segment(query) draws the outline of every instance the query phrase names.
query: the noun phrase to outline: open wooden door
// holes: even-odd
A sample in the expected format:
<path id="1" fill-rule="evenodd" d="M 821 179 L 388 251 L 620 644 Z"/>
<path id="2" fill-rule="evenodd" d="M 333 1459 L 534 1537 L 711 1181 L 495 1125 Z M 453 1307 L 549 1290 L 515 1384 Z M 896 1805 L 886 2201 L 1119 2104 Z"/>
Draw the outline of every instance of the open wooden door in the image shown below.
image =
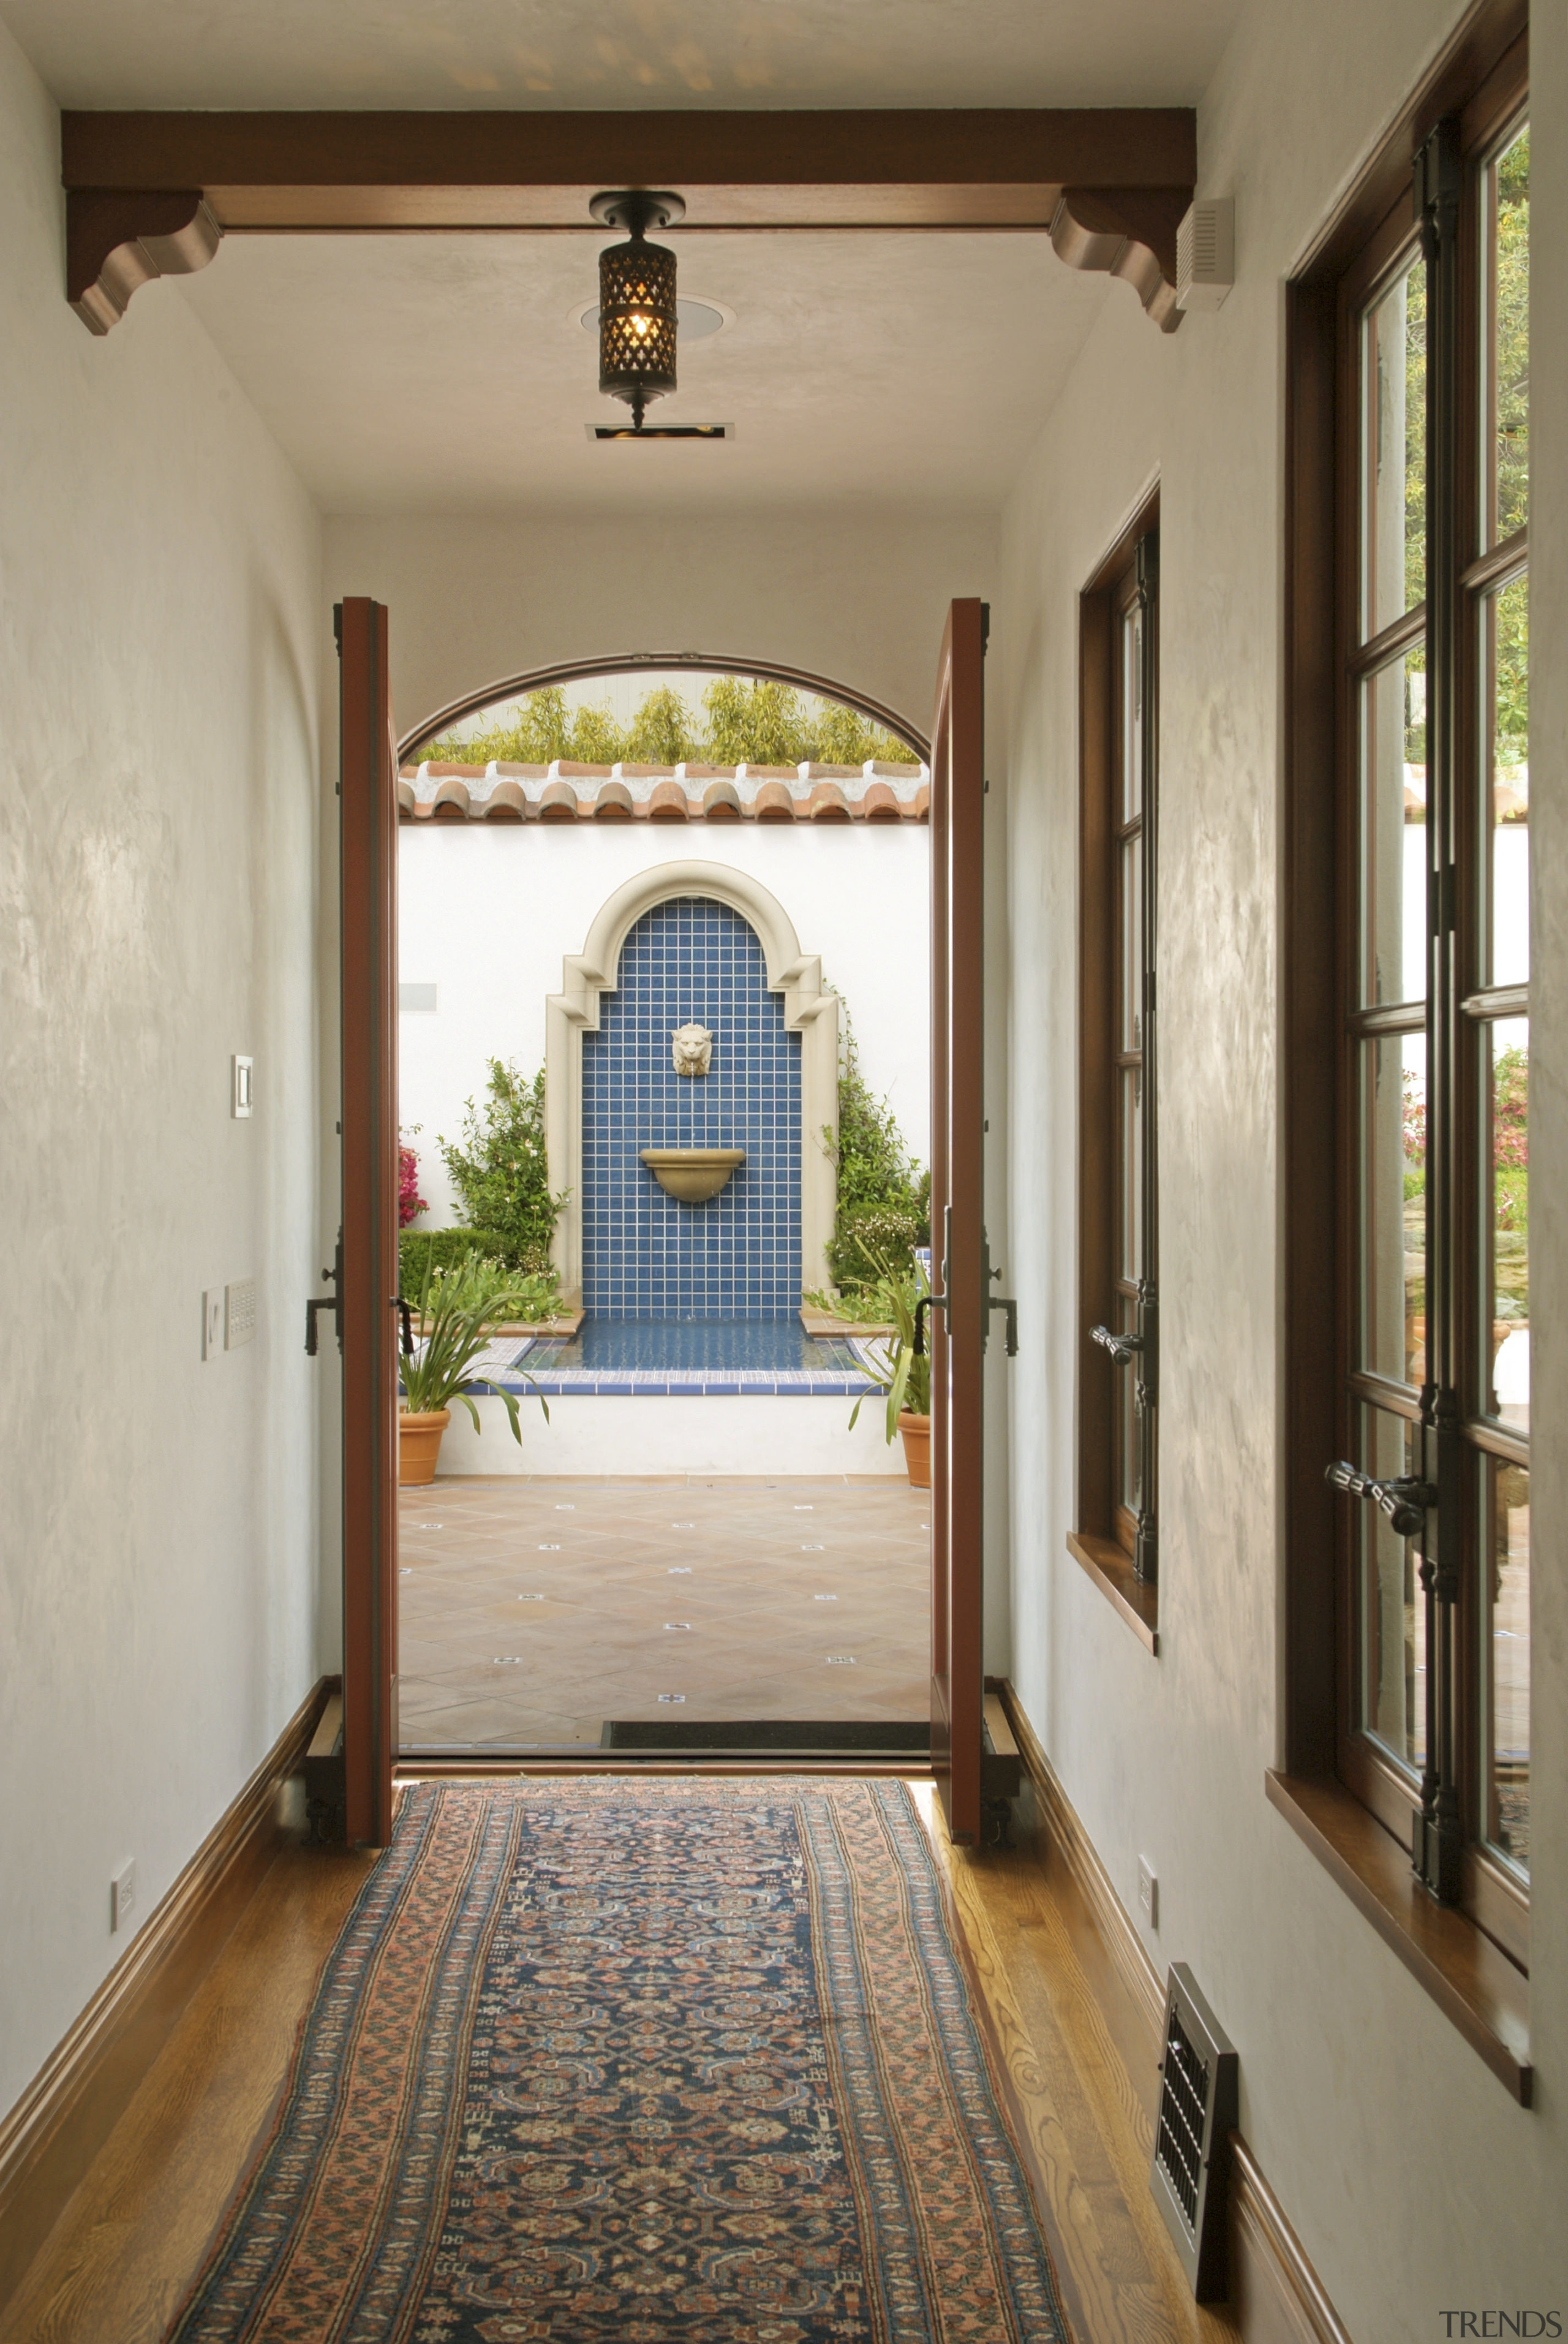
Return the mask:
<path id="1" fill-rule="evenodd" d="M 930 762 L 932 1059 L 932 1245 L 933 1248 L 931 1505 L 933 1588 L 931 1714 L 932 1759 L 950 1829 L 956 1841 L 976 1844 L 981 1836 L 983 1702 L 981 1634 L 983 1427 L 982 1361 L 990 1311 L 990 1271 L 983 1220 L 984 1121 L 983 669 L 988 612 L 977 599 L 950 605 L 939 672 Z"/>
<path id="2" fill-rule="evenodd" d="M 350 598 L 336 612 L 340 663 L 340 868 L 342 1217 L 337 1297 L 342 1359 L 344 1672 L 344 1756 L 347 1837 L 350 1845 L 385 1846 L 392 1830 L 392 1764 L 396 1749 L 397 1438 L 397 1137 L 395 1055 L 397 785 L 387 664 L 387 611 L 367 598 Z"/>

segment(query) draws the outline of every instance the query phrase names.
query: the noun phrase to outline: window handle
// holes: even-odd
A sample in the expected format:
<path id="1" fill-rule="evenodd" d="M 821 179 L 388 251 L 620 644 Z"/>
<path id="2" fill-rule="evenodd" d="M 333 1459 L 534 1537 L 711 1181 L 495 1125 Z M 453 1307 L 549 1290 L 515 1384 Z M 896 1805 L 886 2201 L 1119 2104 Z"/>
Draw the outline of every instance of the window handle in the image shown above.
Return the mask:
<path id="1" fill-rule="evenodd" d="M 1339 1492 L 1371 1500 L 1384 1513 L 1397 1535 L 1408 1538 L 1419 1535 L 1423 1528 L 1425 1511 L 1438 1503 L 1437 1487 L 1417 1477 L 1408 1476 L 1382 1480 L 1362 1474 L 1346 1461 L 1339 1460 L 1325 1468 L 1325 1480 Z"/>
<path id="2" fill-rule="evenodd" d="M 1126 1365 L 1145 1348 L 1142 1338 L 1137 1335 L 1114 1333 L 1103 1325 L 1096 1325 L 1091 1331 L 1091 1339 L 1106 1350 L 1117 1365 Z"/>

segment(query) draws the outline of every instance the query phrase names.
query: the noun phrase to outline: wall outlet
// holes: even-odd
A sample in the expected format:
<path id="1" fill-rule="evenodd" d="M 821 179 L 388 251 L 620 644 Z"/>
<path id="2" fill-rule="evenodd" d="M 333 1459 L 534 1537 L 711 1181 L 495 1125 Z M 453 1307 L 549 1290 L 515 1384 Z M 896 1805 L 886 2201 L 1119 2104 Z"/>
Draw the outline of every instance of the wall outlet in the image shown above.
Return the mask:
<path id="1" fill-rule="evenodd" d="M 253 1340 L 256 1331 L 256 1279 L 247 1278 L 230 1283 L 224 1290 L 224 1349 L 231 1350 Z"/>
<path id="2" fill-rule="evenodd" d="M 204 1360 L 214 1358 L 224 1348 L 225 1298 L 223 1289 L 207 1289 L 203 1292 L 203 1316 L 202 1357 Z"/>
<path id="3" fill-rule="evenodd" d="M 134 1859 L 126 1864 L 110 1882 L 110 1934 L 122 1934 L 128 1929 L 136 1911 L 136 1865 Z"/>
<path id="4" fill-rule="evenodd" d="M 1151 1930 L 1159 1931 L 1159 1883 L 1156 1875 L 1147 1860 L 1140 1858 L 1138 1868 L 1139 1903 Z"/>

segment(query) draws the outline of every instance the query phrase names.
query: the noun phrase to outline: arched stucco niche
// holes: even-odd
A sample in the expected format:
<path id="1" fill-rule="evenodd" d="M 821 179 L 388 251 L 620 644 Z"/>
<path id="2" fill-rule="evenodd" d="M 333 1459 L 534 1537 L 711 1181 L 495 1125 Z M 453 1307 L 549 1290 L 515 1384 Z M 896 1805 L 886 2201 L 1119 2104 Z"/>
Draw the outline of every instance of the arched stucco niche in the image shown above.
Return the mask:
<path id="1" fill-rule="evenodd" d="M 582 1036 L 599 1029 L 599 995 L 617 989 L 621 947 L 635 922 L 658 904 L 692 895 L 724 904 L 748 923 L 762 945 L 769 990 L 783 995 L 784 1025 L 800 1035 L 800 1270 L 802 1286 L 825 1288 L 829 1282 L 827 1251 L 834 1225 L 836 1180 L 831 1144 L 838 1131 L 838 996 L 822 987 L 820 956 L 802 955 L 794 925 L 780 902 L 749 874 L 702 861 L 663 863 L 637 874 L 614 892 L 594 917 L 582 953 L 564 956 L 561 993 L 546 997 L 546 1131 L 548 1174 L 552 1193 L 568 1192 L 556 1226 L 553 1252 L 563 1292 L 576 1297 L 582 1284 Z"/>

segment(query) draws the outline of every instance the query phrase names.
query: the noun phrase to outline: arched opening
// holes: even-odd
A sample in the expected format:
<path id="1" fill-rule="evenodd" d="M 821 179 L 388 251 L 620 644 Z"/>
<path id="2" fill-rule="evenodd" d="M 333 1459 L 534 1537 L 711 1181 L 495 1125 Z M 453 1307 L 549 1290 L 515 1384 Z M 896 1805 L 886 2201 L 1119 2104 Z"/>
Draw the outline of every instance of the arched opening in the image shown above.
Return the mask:
<path id="1" fill-rule="evenodd" d="M 860 1307 L 846 1206 L 876 1218 L 877 1147 L 898 1159 L 903 1191 L 873 1234 L 913 1262 L 929 1130 L 927 785 L 921 735 L 876 699 L 781 662 L 686 656 L 558 662 L 462 695 L 404 736 L 399 774 L 400 1109 L 433 1209 L 415 1225 L 477 1223 L 494 1187 L 442 1191 L 455 1118 L 499 1061 L 507 1081 L 497 1160 L 534 1148 L 548 1216 L 549 1318 L 496 1329 L 474 1398 L 480 1430 L 457 1413 L 442 1437 L 438 1500 L 406 1500 L 402 1730 L 404 1748 L 638 1746 L 735 1733 L 741 1747 L 927 1746 L 928 1510 L 867 1364 L 889 1305 Z M 528 1622 L 539 1665 L 465 1646 L 444 1584 L 458 1570 Z M 713 1150 L 736 1159 L 709 1196 L 673 1190 L 651 1160 Z M 653 694 L 678 755 L 649 759 L 644 708 Z M 851 1150 L 840 1149 L 840 1099 L 850 1100 Z M 514 1442 L 502 1394 L 522 1411 Z"/>

